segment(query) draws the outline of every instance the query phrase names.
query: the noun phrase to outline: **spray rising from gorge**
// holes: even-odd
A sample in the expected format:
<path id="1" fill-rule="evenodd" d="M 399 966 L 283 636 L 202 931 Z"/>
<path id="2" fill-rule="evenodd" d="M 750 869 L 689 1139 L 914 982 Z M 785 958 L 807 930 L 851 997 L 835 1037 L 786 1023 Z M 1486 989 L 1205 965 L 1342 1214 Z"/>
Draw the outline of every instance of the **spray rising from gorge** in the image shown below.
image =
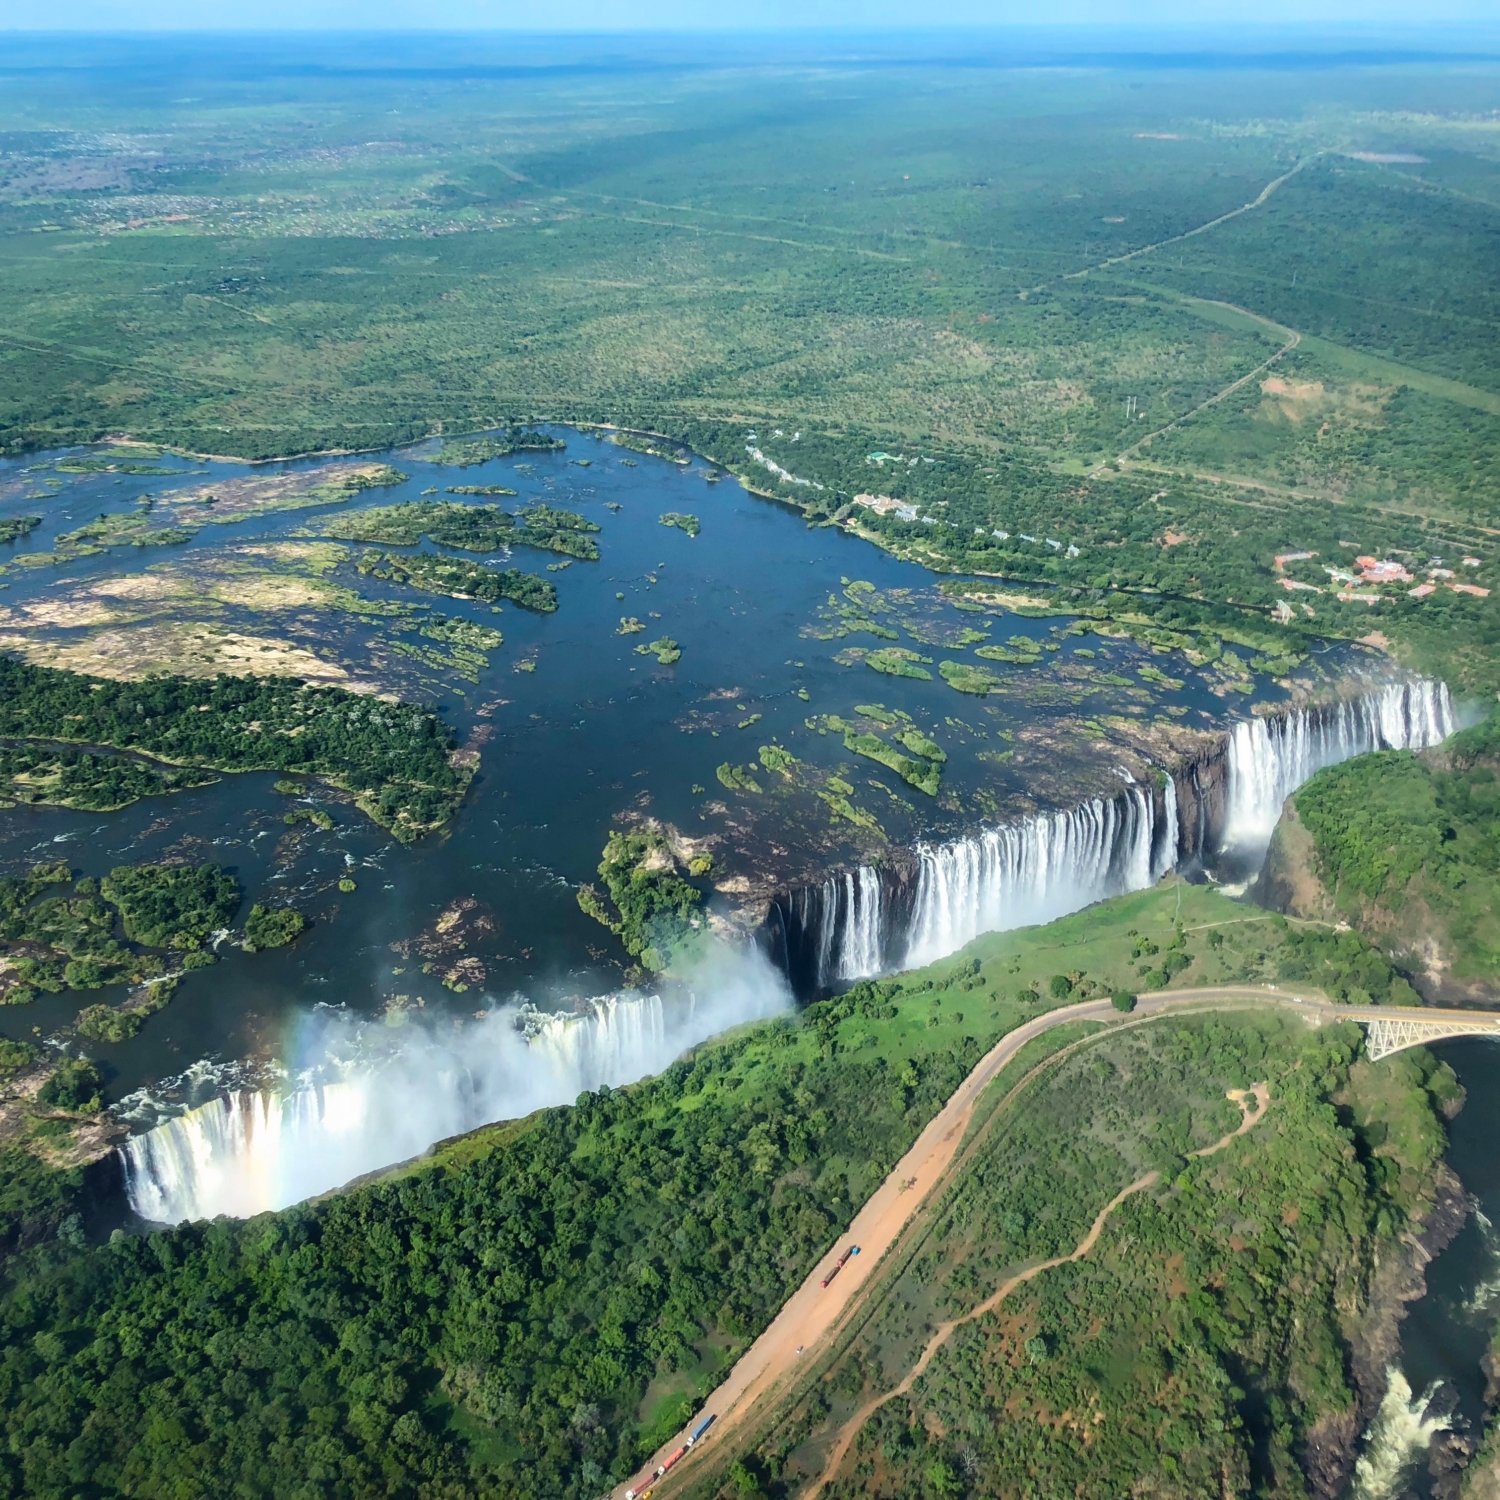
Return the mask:
<path id="1" fill-rule="evenodd" d="M 581 1014 L 545 1014 L 514 1004 L 448 1028 L 411 1021 L 393 1038 L 382 1028 L 366 1028 L 339 1012 L 329 1012 L 305 1045 L 314 1063 L 292 1090 L 238 1091 L 185 1112 L 126 1142 L 121 1152 L 128 1198 L 137 1215 L 160 1224 L 225 1215 L 240 1217 L 289 1205 L 428 1150 L 437 1141 L 549 1106 L 571 1103 L 583 1092 L 633 1082 L 665 1067 L 682 1052 L 734 1026 L 787 1011 L 793 1002 L 785 983 L 753 946 L 718 951 L 672 995 L 626 993 L 595 998 Z"/>
<path id="2" fill-rule="evenodd" d="M 144 1219 L 166 1222 L 279 1208 L 424 1151 L 438 1140 L 659 1071 L 681 1052 L 738 1023 L 765 1018 L 831 986 L 944 958 L 984 933 L 1049 921 L 1111 896 L 1149 887 L 1168 871 L 1191 864 L 1244 874 L 1260 862 L 1285 798 L 1319 769 L 1369 751 L 1431 747 L 1458 727 L 1451 699 L 1441 683 L 1396 681 L 1329 704 L 1311 705 L 1237 725 L 1215 755 L 1116 794 L 941 844 L 920 845 L 906 860 L 844 872 L 773 900 L 758 945 L 721 950 L 710 967 L 689 977 L 680 995 L 605 995 L 580 1015 L 547 1015 L 514 1006 L 450 1029 L 413 1025 L 376 1057 L 355 1045 L 353 1061 L 317 1069 L 313 1080 L 291 1091 L 231 1093 L 132 1138 L 121 1151 L 130 1204 Z M 315 1062 L 349 1048 L 341 1022 L 311 1049 Z"/>

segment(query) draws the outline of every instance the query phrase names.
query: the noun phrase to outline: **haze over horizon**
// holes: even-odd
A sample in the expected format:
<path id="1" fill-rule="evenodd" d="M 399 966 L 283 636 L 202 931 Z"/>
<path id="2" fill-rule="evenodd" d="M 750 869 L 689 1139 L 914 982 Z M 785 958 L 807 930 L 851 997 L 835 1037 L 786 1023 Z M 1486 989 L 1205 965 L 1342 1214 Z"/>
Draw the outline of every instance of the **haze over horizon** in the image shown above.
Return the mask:
<path id="1" fill-rule="evenodd" d="M 1138 32 L 1179 27 L 1191 34 L 1347 27 L 1359 34 L 1391 27 L 1427 36 L 1435 28 L 1495 25 L 1495 8 L 1488 0 L 1441 0 L 1417 18 L 1404 0 L 1323 0 L 1313 9 L 1297 0 L 1233 0 L 1206 20 L 1202 7 L 1189 0 L 1148 0 L 1126 7 L 1113 0 L 1060 0 L 1040 26 L 1033 8 L 1013 0 L 997 5 L 980 0 L 944 0 L 919 8 L 907 0 L 751 0 L 730 8 L 711 6 L 700 0 L 656 0 L 627 8 L 608 0 L 559 0 L 539 25 L 534 8 L 509 0 L 451 0 L 437 7 L 407 0 L 272 0 L 234 15 L 183 0 L 62 0 L 15 0 L 0 32 L 95 33 L 336 31 L 379 32 L 651 33 L 656 32 L 934 30 L 943 28 L 1042 30 L 1094 26 Z"/>

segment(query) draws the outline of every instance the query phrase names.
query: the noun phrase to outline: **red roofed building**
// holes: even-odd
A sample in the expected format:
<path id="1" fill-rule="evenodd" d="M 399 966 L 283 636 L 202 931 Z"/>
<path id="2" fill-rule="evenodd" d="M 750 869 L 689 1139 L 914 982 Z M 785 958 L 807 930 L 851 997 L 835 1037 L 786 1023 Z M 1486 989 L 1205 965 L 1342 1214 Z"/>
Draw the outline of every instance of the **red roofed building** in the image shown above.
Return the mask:
<path id="1" fill-rule="evenodd" d="M 1413 581 L 1413 576 L 1402 563 L 1389 560 L 1381 560 L 1367 556 L 1360 556 L 1354 560 L 1360 571 L 1359 575 L 1364 581 L 1376 583 Z"/>

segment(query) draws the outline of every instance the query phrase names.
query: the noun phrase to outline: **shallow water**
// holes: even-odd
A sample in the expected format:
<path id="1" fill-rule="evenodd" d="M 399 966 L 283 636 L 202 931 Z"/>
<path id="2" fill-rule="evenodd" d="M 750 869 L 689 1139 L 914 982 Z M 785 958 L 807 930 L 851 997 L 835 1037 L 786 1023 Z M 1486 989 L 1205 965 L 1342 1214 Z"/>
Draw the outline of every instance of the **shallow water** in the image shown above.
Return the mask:
<path id="1" fill-rule="evenodd" d="M 763 795 L 726 793 L 714 775 L 721 762 L 754 763 L 759 746 L 776 742 L 813 767 L 843 768 L 891 842 L 910 843 L 1119 781 L 1121 752 L 1086 722 L 1115 713 L 1213 728 L 1249 706 L 1176 658 L 1156 659 L 1183 687 L 1141 683 L 1133 672 L 1151 658 L 1131 642 L 1068 638 L 1033 666 L 975 662 L 970 649 L 929 643 L 977 626 L 999 643 L 1016 634 L 1047 641 L 1065 620 L 962 613 L 939 597 L 932 576 L 834 528 L 808 528 L 796 512 L 691 466 L 628 453 L 595 435 L 560 429 L 566 452 L 524 454 L 462 469 L 432 464 L 433 444 L 377 455 L 411 477 L 344 503 L 205 526 L 184 546 L 126 548 L 48 568 L 9 568 L 0 580 L 0 610 L 55 597 L 92 581 L 154 569 L 184 575 L 232 550 L 316 529 L 319 515 L 418 498 L 430 486 L 505 484 L 520 494 L 489 501 L 511 510 L 538 500 L 578 510 L 600 525 L 601 560 L 547 573 L 553 554 L 518 547 L 508 561 L 556 583 L 560 609 L 547 616 L 424 595 L 361 578 L 346 564 L 330 577 L 368 599 L 402 599 L 501 628 L 506 638 L 477 684 L 437 674 L 387 649 L 402 621 L 300 611 L 269 617 L 209 608 L 210 622 L 296 638 L 360 676 L 437 707 L 465 740 L 481 740 L 481 771 L 450 832 L 403 849 L 349 807 L 334 804 L 336 831 L 286 830 L 272 775 L 249 775 L 108 814 L 29 808 L 0 813 L 0 873 L 58 856 L 93 874 L 126 860 L 182 855 L 225 863 L 257 899 L 297 900 L 318 922 L 291 950 L 226 959 L 188 982 L 133 1041 L 102 1050 L 113 1097 L 211 1056 L 230 1058 L 277 1051 L 296 1017 L 317 1001 L 370 1012 L 398 993 L 461 1012 L 519 993 L 543 1007 L 619 985 L 622 957 L 608 933 L 578 911 L 576 895 L 620 814 L 651 813 L 713 843 L 717 877 L 739 876 L 751 892 L 873 852 L 868 838 L 832 821 L 822 802 L 762 771 Z M 0 515 L 42 514 L 45 524 L 3 553 L 7 560 L 50 549 L 57 535 L 99 515 L 135 512 L 135 496 L 251 473 L 320 470 L 325 459 L 250 467 L 164 458 L 173 476 L 54 474 L 56 454 L 0 463 Z M 873 584 L 904 647 L 989 668 L 1005 686 L 987 699 L 837 661 L 840 652 L 898 644 L 864 632 L 819 640 L 839 624 L 828 599 L 854 578 Z M 810 715 L 844 714 L 871 702 L 903 710 L 948 752 L 941 796 L 931 799 L 807 725 Z M 452 996 L 421 970 L 423 954 L 393 952 L 459 902 L 477 903 L 460 939 L 486 975 L 468 995 Z M 60 996 L 0 1016 L 9 1035 L 48 1034 L 67 1024 L 81 1001 Z M 681 643 L 681 662 L 664 668 L 635 648 L 663 634 Z M 669 510 L 699 516 L 697 538 L 658 521 Z M 644 634 L 617 634 L 623 615 L 643 620 Z M 359 881 L 353 896 L 335 890 L 346 872 Z M 38 498 L 49 472 L 62 488 Z"/>

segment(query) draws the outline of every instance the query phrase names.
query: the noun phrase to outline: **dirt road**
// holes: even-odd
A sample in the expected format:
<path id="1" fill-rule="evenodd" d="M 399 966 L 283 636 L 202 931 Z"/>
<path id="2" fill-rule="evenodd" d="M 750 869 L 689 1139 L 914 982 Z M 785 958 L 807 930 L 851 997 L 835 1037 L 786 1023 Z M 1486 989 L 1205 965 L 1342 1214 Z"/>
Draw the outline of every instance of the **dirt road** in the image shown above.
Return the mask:
<path id="1" fill-rule="evenodd" d="M 1161 1175 L 1154 1169 L 1120 1190 L 1100 1211 L 1086 1233 L 1071 1252 L 1030 1264 L 1006 1279 L 988 1298 L 962 1316 L 941 1323 L 909 1371 L 896 1386 L 864 1403 L 838 1431 L 836 1442 L 818 1479 L 805 1492 L 805 1500 L 813 1500 L 834 1478 L 855 1439 L 876 1411 L 892 1400 L 908 1392 L 955 1330 L 993 1311 L 1022 1286 L 1047 1271 L 1082 1259 L 1092 1252 L 1110 1217 L 1132 1196 L 1157 1184 Z M 1262 1119 L 1269 1101 L 1268 1085 L 1261 1083 L 1248 1090 L 1230 1090 L 1228 1095 L 1242 1110 L 1241 1123 L 1213 1144 L 1189 1154 L 1195 1158 L 1216 1154 Z"/>
<path id="2" fill-rule="evenodd" d="M 856 1215 L 850 1227 L 731 1370 L 725 1381 L 702 1405 L 701 1412 L 717 1417 L 710 1439 L 716 1449 L 782 1381 L 795 1372 L 833 1328 L 910 1221 L 945 1178 L 972 1119 L 976 1103 L 987 1087 L 1028 1042 L 1059 1026 L 1083 1020 L 1125 1020 L 1106 999 L 1065 1006 L 1036 1017 L 1004 1036 L 979 1062 Z M 1140 997 L 1135 1017 L 1225 1002 L 1289 1004 L 1290 997 L 1261 986 L 1189 989 Z M 826 1290 L 821 1279 L 849 1244 L 861 1247 Z M 671 1477 L 656 1485 L 652 1500 L 660 1500 L 682 1472 L 691 1472 L 693 1454 L 688 1454 Z M 649 1475 L 681 1442 L 680 1436 L 666 1445 L 638 1471 Z M 634 1478 L 611 1491 L 612 1500 L 621 1500 L 640 1479 Z"/>

